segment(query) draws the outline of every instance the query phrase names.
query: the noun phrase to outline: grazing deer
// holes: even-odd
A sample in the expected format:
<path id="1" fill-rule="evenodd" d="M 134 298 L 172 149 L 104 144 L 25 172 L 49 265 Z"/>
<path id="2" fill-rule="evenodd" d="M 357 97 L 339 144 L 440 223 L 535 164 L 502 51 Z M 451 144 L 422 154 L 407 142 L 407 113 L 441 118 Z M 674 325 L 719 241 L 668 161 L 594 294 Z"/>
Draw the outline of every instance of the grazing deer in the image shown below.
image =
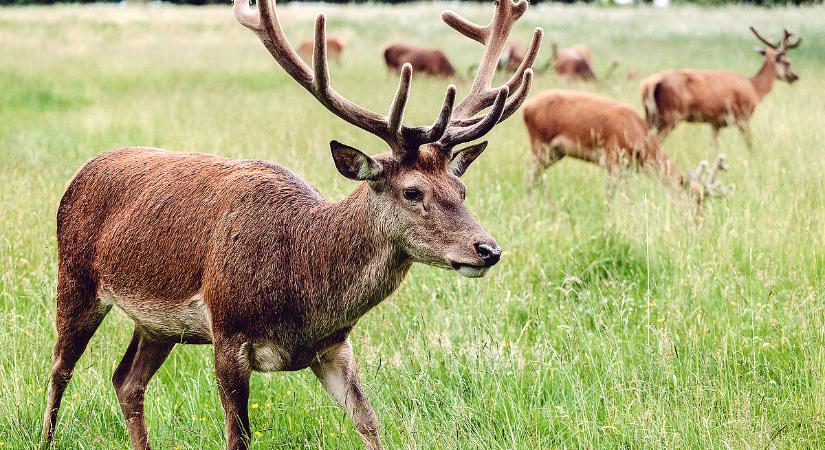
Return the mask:
<path id="1" fill-rule="evenodd" d="M 660 139 L 664 139 L 680 121 L 709 123 L 712 130 L 711 138 L 714 149 L 718 147 L 718 135 L 721 128 L 734 124 L 739 129 L 749 149 L 752 149 L 752 137 L 749 122 L 757 104 L 771 91 L 775 78 L 792 83 L 800 78 L 792 71 L 787 51 L 797 47 L 801 42 L 801 38 L 792 44 L 789 39 L 793 34 L 786 30 L 780 43 L 776 44 L 761 36 L 754 27 L 749 27 L 755 36 L 769 47 L 756 49 L 763 56 L 764 62 L 757 73 L 749 78 L 733 72 L 690 69 L 668 70 L 657 73 L 641 81 L 641 94 L 649 128 L 655 128 Z"/>
<path id="2" fill-rule="evenodd" d="M 397 71 L 401 69 L 404 64 L 410 64 L 416 72 L 428 75 L 447 77 L 456 76 L 456 71 L 444 53 L 440 50 L 416 45 L 395 43 L 384 46 L 382 52 L 388 69 Z"/>
<path id="3" fill-rule="evenodd" d="M 499 69 L 508 71 L 509 72 L 513 72 L 517 70 L 526 55 L 526 51 L 523 45 L 517 42 L 510 42 L 503 53 L 499 63 Z"/>
<path id="4" fill-rule="evenodd" d="M 559 76 L 570 80 L 587 81 L 596 81 L 596 76 L 592 68 L 592 55 L 589 49 L 583 45 L 576 45 L 559 50 L 555 42 L 551 44 L 552 53 L 551 58 L 555 73 Z"/>
<path id="5" fill-rule="evenodd" d="M 466 98 L 453 108 L 457 91 L 451 84 L 433 126 L 408 126 L 401 121 L 410 90 L 412 67 L 402 66 L 399 85 L 386 117 L 343 98 L 329 83 L 324 15 L 316 19 L 313 61 L 310 68 L 287 42 L 271 0 L 261 0 L 254 14 L 245 0 L 234 3 L 236 20 L 256 33 L 270 54 L 287 73 L 333 114 L 385 141 L 391 151 L 373 157 L 338 142 L 330 142 L 333 161 L 343 177 L 363 182 L 341 203 L 330 203 L 311 185 L 283 167 L 264 161 L 232 160 L 204 154 L 168 152 L 139 146 L 105 152 L 87 163 L 70 181 L 57 213 L 58 271 L 56 323 L 57 335 L 41 444 L 50 445 L 62 397 L 79 357 L 111 307 L 115 305 L 135 321 L 134 335 L 112 379 L 134 449 L 149 449 L 143 404 L 146 385 L 177 343 L 212 343 L 220 398 L 225 414 L 228 449 L 247 449 L 251 434 L 247 406 L 252 371 L 290 371 L 311 368 L 330 395 L 344 408 L 369 449 L 381 449 L 376 415 L 361 388 L 349 334 L 360 318 L 397 289 L 414 261 L 456 271 L 466 277 L 481 277 L 500 259 L 501 249 L 464 207 L 465 189 L 459 178 L 486 147 L 486 142 L 456 148 L 481 137 L 517 110 L 528 94 L 542 30 L 536 29 L 528 54 L 520 69 L 500 88 L 491 88 L 495 67 L 510 30 L 527 9 L 527 2 L 500 1 L 489 25 L 480 27 L 449 11 L 442 18 L 452 28 L 485 46 L 481 64 Z"/>
<path id="6" fill-rule="evenodd" d="M 335 36 L 327 37 L 327 56 L 337 61 L 339 61 L 342 52 L 346 44 L 343 38 Z M 299 55 L 306 61 L 311 61 L 314 47 L 314 40 L 308 39 L 302 42 L 298 48 Z"/>
<path id="7" fill-rule="evenodd" d="M 592 54 L 586 46 L 582 45 L 576 45 L 559 50 L 556 43 L 552 43 L 551 48 L 552 52 L 550 61 L 541 69 L 545 72 L 551 64 L 555 72 L 558 76 L 571 81 L 582 81 L 589 82 L 598 80 L 592 66 Z M 608 79 L 618 66 L 618 62 L 613 60 L 601 79 Z"/>
<path id="8" fill-rule="evenodd" d="M 546 168 L 567 156 L 598 164 L 606 168 L 612 177 L 616 176 L 627 162 L 635 162 L 639 167 L 663 181 L 667 186 L 689 191 L 700 205 L 706 195 L 723 195 L 727 189 L 716 181 L 717 170 L 726 170 L 724 157 L 720 158 L 710 170 L 710 177 L 705 180 L 706 162 L 701 163 L 698 170 L 691 174 L 686 174 L 679 169 L 661 148 L 656 138 L 650 134 L 643 120 L 632 106 L 590 93 L 564 90 L 551 90 L 540 93 L 524 104 L 523 118 L 528 131 L 532 149 L 532 161 L 531 172 L 532 182 L 536 183 Z"/>

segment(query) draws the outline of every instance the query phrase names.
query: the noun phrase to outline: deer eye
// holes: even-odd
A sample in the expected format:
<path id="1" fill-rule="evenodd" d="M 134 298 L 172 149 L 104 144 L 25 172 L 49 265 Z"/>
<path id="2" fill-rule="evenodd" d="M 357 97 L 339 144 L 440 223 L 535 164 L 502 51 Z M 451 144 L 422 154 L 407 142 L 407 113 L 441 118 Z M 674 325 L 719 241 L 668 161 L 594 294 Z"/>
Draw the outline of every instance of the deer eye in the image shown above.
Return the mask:
<path id="1" fill-rule="evenodd" d="M 420 201 L 423 199 L 423 195 L 421 191 L 415 188 L 408 188 L 403 190 L 403 194 L 406 199 L 410 201 Z"/>

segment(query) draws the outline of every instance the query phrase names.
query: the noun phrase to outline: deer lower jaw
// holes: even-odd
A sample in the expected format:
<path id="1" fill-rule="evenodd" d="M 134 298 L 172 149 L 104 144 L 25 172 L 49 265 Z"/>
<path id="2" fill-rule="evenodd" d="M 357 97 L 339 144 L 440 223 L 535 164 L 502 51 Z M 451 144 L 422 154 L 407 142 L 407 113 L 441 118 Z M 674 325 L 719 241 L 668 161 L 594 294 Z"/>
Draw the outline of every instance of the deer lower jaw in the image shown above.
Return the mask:
<path id="1" fill-rule="evenodd" d="M 477 278 L 485 276 L 490 266 L 477 266 L 468 264 L 464 264 L 455 262 L 450 262 L 453 269 L 463 276 L 470 278 Z"/>

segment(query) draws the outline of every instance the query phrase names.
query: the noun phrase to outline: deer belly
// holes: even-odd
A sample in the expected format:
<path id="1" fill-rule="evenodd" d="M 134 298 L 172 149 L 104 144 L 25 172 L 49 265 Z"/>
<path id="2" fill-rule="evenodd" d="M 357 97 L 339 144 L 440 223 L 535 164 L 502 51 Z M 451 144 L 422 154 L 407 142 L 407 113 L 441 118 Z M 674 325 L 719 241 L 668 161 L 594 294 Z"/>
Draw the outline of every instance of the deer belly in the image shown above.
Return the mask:
<path id="1" fill-rule="evenodd" d="M 164 340 L 187 343 L 208 343 L 212 342 L 209 316 L 208 311 L 200 294 L 187 299 L 170 301 L 140 298 L 133 295 L 124 295 L 105 288 L 100 292 L 100 301 L 105 306 L 115 305 L 131 318 L 142 331 L 153 337 Z"/>

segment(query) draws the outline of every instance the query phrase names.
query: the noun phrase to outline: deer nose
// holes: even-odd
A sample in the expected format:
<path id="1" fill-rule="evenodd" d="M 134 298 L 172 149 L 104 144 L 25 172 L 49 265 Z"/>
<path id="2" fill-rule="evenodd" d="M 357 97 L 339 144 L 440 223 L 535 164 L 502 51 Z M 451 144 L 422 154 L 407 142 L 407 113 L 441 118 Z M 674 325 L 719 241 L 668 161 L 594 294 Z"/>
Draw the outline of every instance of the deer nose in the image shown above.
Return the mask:
<path id="1" fill-rule="evenodd" d="M 483 262 L 485 267 L 490 267 L 496 264 L 500 260 L 501 252 L 501 248 L 495 244 L 491 246 L 491 245 L 483 243 L 475 243 L 474 246 L 477 253 Z"/>

